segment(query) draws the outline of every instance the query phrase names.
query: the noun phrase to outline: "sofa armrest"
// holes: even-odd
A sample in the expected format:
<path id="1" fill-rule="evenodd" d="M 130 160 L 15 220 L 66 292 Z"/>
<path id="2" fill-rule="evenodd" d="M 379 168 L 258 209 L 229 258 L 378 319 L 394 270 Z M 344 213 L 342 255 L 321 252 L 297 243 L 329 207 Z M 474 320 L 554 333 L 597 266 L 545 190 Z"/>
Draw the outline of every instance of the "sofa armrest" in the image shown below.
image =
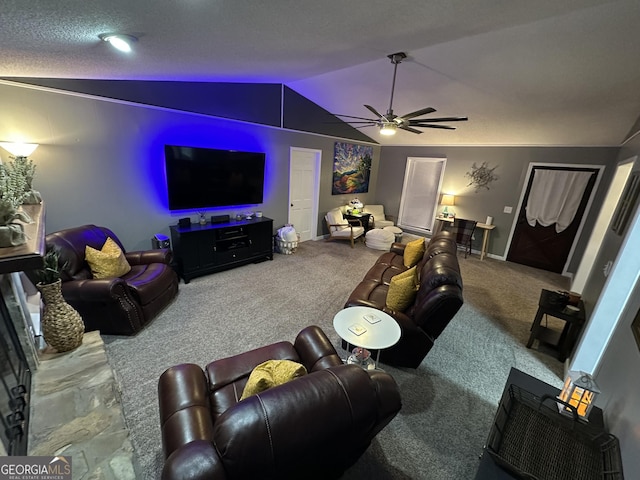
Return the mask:
<path id="1" fill-rule="evenodd" d="M 372 438 L 388 424 L 397 414 L 401 408 L 402 402 L 398 386 L 392 376 L 381 370 L 367 371 L 375 388 L 377 395 L 379 407 L 378 414 L 378 424 L 375 426 L 371 436 Z"/>
<path id="2" fill-rule="evenodd" d="M 62 292 L 65 299 L 70 303 L 81 302 L 85 303 L 90 302 L 103 302 L 107 301 L 111 302 L 115 298 L 125 296 L 129 296 L 128 293 L 126 283 L 123 279 L 116 277 L 114 278 L 78 280 L 73 280 L 62 283 Z"/>
<path id="3" fill-rule="evenodd" d="M 349 228 L 352 232 L 354 227 L 355 226 L 359 226 L 349 223 L 345 223 L 343 224 L 328 224 L 329 229 L 330 233 L 332 231 L 346 230 L 346 228 Z M 333 229 L 333 230 L 330 229 L 334 228 Z"/>
<path id="4" fill-rule="evenodd" d="M 132 265 L 144 265 L 154 263 L 161 263 L 170 265 L 173 259 L 173 255 L 171 249 L 154 249 L 150 250 L 126 252 L 125 256 L 128 262 Z"/>
<path id="5" fill-rule="evenodd" d="M 390 248 L 390 252 L 394 253 L 403 257 L 406 244 L 401 243 L 397 242 L 393 242 Z"/>
<path id="6" fill-rule="evenodd" d="M 197 364 L 181 364 L 168 369 L 159 377 L 158 386 L 159 410 L 163 450 L 166 458 L 190 443 L 197 440 L 213 441 L 213 422 L 210 409 L 208 395 L 209 391 L 206 377 L 203 371 Z"/>
<path id="7" fill-rule="evenodd" d="M 342 364 L 342 361 L 326 335 L 320 327 L 316 326 L 309 326 L 302 330 L 297 336 L 294 343 L 294 348 L 298 353 L 302 362 L 309 372 L 320 370 Z"/>
<path id="8" fill-rule="evenodd" d="M 171 454 L 166 461 L 162 473 L 161 480 L 226 480 L 230 477 L 227 476 L 217 451 L 214 446 L 210 441 L 202 440 L 196 440 L 183 446 Z"/>

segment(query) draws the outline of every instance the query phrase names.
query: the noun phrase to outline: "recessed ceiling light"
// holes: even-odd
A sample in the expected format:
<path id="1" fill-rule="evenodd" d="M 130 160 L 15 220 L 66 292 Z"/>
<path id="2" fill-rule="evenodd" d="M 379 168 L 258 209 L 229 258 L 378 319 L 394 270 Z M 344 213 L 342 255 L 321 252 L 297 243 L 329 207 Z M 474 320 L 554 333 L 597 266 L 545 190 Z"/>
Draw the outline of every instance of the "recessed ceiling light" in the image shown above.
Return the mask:
<path id="1" fill-rule="evenodd" d="M 99 37 L 102 40 L 111 44 L 115 48 L 119 50 L 127 53 L 131 51 L 132 49 L 131 45 L 138 40 L 135 36 L 130 35 L 126 34 L 100 34 Z"/>

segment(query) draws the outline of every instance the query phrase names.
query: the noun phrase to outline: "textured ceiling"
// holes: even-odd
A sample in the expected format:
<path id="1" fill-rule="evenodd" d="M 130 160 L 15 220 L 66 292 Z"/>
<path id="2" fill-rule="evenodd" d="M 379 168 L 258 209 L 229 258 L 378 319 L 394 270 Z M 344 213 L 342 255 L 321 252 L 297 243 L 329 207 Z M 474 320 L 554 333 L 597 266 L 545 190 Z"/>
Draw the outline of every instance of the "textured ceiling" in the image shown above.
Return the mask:
<path id="1" fill-rule="evenodd" d="M 468 115 L 470 121 L 456 124 L 457 131 L 426 130 L 420 135 L 402 132 L 388 139 L 380 136 L 374 127 L 362 131 L 384 144 L 429 145 L 620 145 L 640 115 L 640 34 L 640 2 L 589 0 L 420 0 L 273 0 L 269 2 L 242 0 L 113 0 L 106 2 L 79 0 L 3 0 L 0 12 L 0 77 L 21 77 L 266 82 L 284 83 L 331 112 L 357 116 L 370 116 L 363 104 L 370 104 L 383 113 L 388 109 L 393 68 L 386 55 L 403 50 L 410 56 L 399 66 L 393 109 L 399 115 L 430 105 L 438 110 L 436 116 Z M 113 51 L 97 37 L 106 32 L 130 33 L 139 37 L 132 55 Z"/>

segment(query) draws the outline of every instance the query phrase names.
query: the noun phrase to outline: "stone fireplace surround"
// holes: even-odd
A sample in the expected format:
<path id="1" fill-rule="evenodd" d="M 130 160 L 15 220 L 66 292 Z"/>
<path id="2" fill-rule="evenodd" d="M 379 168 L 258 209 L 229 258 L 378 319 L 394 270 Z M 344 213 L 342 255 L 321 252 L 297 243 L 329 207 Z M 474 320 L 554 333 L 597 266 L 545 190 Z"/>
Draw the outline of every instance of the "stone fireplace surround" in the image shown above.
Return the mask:
<path id="1" fill-rule="evenodd" d="M 121 408 L 120 395 L 112 370 L 107 360 L 104 345 L 98 331 L 85 333 L 82 345 L 71 352 L 59 353 L 49 347 L 40 351 L 40 364 L 33 377 L 31 404 L 31 424 L 29 428 L 28 455 L 63 455 L 72 457 L 73 478 L 90 478 L 128 480 L 136 478 L 133 459 L 133 450 Z"/>

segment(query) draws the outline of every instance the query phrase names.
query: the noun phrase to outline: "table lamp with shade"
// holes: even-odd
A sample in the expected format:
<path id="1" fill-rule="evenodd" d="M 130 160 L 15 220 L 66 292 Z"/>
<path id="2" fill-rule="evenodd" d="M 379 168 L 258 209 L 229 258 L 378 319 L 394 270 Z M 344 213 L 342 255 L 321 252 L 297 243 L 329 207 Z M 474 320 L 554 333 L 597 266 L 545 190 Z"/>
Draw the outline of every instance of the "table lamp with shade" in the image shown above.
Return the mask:
<path id="1" fill-rule="evenodd" d="M 442 210 L 442 215 L 444 218 L 448 218 L 449 216 L 453 216 L 454 214 L 453 212 L 449 212 L 448 207 L 450 206 L 454 206 L 455 204 L 455 196 L 452 194 L 443 194 L 442 198 L 441 203 L 444 207 L 443 212 Z"/>

